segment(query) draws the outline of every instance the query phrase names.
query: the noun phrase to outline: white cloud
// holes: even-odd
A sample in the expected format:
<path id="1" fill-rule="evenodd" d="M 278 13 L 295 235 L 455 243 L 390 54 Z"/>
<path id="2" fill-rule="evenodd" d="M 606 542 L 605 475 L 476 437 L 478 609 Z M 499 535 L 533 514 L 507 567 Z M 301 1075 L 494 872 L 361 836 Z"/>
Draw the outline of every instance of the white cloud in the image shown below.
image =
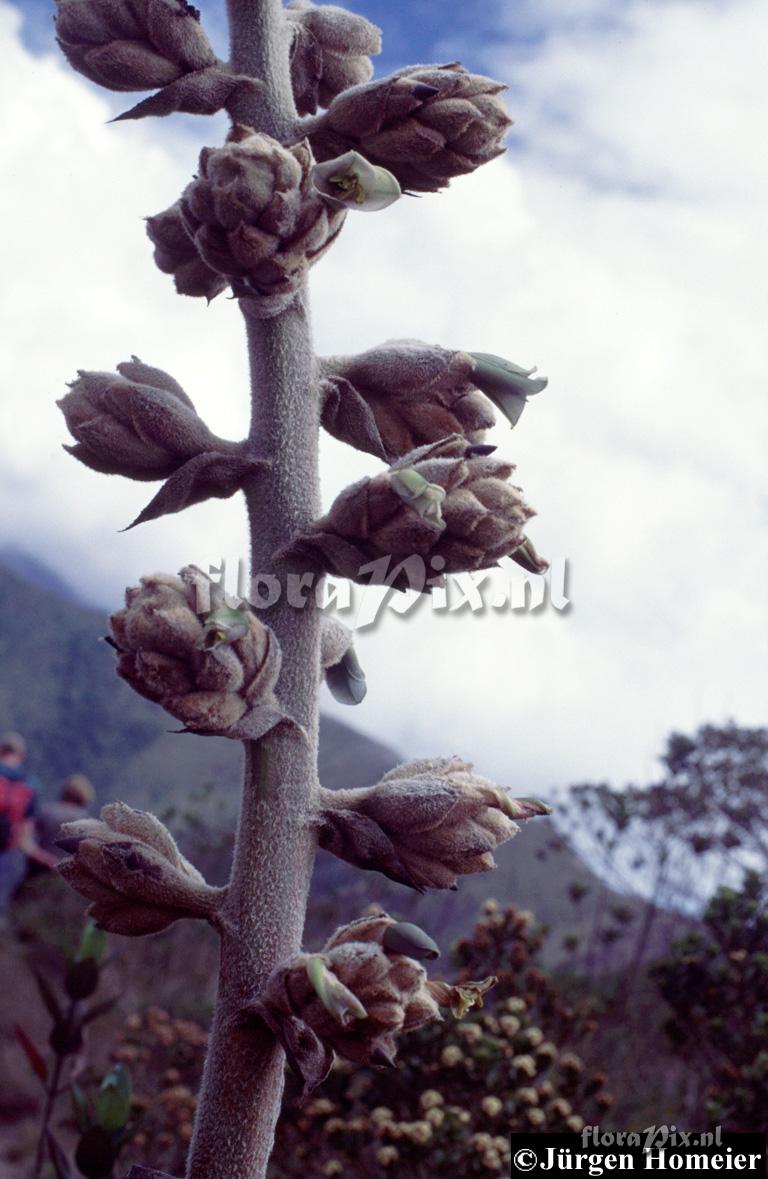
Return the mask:
<path id="1" fill-rule="evenodd" d="M 549 35 L 528 50 L 497 44 L 494 71 L 515 81 L 512 101 L 525 148 L 434 197 L 403 201 L 381 216 L 351 218 L 340 243 L 315 272 L 312 303 L 319 351 L 356 351 L 389 337 L 416 335 L 448 345 L 499 352 L 547 371 L 552 386 L 530 406 L 515 435 L 499 428 L 496 441 L 518 464 L 517 477 L 540 514 L 530 530 L 542 552 L 571 558 L 573 609 L 567 614 L 387 617 L 359 643 L 371 686 L 367 702 L 347 718 L 414 751 L 445 751 L 446 741 L 515 785 L 535 788 L 590 776 L 649 776 L 654 752 L 666 730 L 732 715 L 748 724 L 765 718 L 764 505 L 761 489 L 765 431 L 765 245 L 762 227 L 768 182 L 761 151 L 768 93 L 760 58 L 768 41 L 768 11 L 756 0 L 725 4 L 633 2 L 608 21 L 598 0 L 565 9 L 551 0 Z M 53 402 L 78 367 L 109 368 L 133 351 L 177 375 L 217 433 L 237 435 L 246 423 L 246 377 L 239 318 L 231 303 L 180 300 L 152 264 L 140 217 L 172 202 L 194 165 L 197 143 L 170 123 L 104 126 L 111 110 L 56 59 L 31 59 L 18 42 L 14 12 L 0 1 L 6 140 L 4 329 L 0 353 L 5 392 L 0 413 L 0 482 L 6 507 L 3 533 L 48 554 L 89 596 L 108 601 L 144 570 L 245 551 L 241 509 L 234 502 L 210 504 L 120 537 L 114 531 L 134 516 L 153 489 L 88 473 L 60 451 L 64 426 Z M 334 441 L 323 442 L 325 500 L 374 465 Z"/>

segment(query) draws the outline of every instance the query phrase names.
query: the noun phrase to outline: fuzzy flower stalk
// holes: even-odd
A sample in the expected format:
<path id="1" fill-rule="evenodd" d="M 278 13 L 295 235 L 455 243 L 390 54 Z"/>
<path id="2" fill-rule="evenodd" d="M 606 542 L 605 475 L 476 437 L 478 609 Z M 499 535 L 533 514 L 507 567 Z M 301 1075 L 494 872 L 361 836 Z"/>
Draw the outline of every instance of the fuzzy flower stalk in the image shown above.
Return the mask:
<path id="1" fill-rule="evenodd" d="M 180 918 L 206 919 L 221 937 L 219 986 L 185 1179 L 266 1179 L 283 1090 L 286 1056 L 308 1092 L 324 1079 L 336 1055 L 357 1064 L 391 1065 L 402 1036 L 450 1010 L 458 1016 L 481 1000 L 492 979 L 452 986 L 427 976 L 423 963 L 437 956 L 436 944 L 420 930 L 381 914 L 340 928 L 317 955 L 302 951 L 303 929 L 317 845 L 364 869 L 373 869 L 415 889 L 454 888 L 460 876 L 492 868 L 495 849 L 515 835 L 519 821 L 549 812 L 538 800 L 513 798 L 457 757 L 405 763 L 372 787 L 333 793 L 322 788 L 318 772 L 318 693 L 323 682 L 343 704 L 361 704 L 368 688 L 350 630 L 320 608 L 313 590 L 298 609 L 292 588 L 314 584 L 324 575 L 428 590 L 447 574 L 486 569 L 508 557 L 535 573 L 547 568 L 525 531 L 533 512 L 511 478 L 514 468 L 485 438 L 501 414 L 512 426 L 547 379 L 501 356 L 412 339 L 388 341 L 356 356 L 316 357 L 309 324 L 309 276 L 340 237 L 349 212 L 396 217 L 402 194 L 431 194 L 499 156 L 511 122 L 501 98 L 504 85 L 454 64 L 413 66 L 373 78 L 382 32 L 361 14 L 307 0 L 228 0 L 228 62 L 218 59 L 198 10 L 184 0 L 56 0 L 58 42 L 72 67 L 107 91 L 149 93 L 112 122 L 173 115 L 227 113 L 229 132 L 201 150 L 195 175 L 145 223 L 157 266 L 181 295 L 210 301 L 227 290 L 242 315 L 250 374 L 250 419 L 245 439 L 231 443 L 209 428 L 178 380 L 134 357 L 111 372 L 81 370 L 60 403 L 74 457 L 94 473 L 162 483 L 134 525 L 242 494 L 248 514 L 252 586 L 265 581 L 276 592 L 265 606 L 232 599 L 197 566 L 142 576 L 108 622 L 117 673 L 132 689 L 173 716 L 182 742 L 213 735 L 243 743 L 243 790 L 230 879 L 226 889 L 210 889 L 156 818 L 117 803 L 63 831 L 61 874 L 90 902 L 92 914 L 105 929 L 128 936 L 156 933 Z M 382 463 L 323 510 L 318 485 L 320 428 Z M 342 330 L 377 283 L 342 275 L 332 310 Z M 371 216 L 358 219 L 354 249 L 364 258 Z M 203 333 L 205 310 L 199 307 L 189 346 Z M 429 198 L 414 204 L 415 215 L 429 217 Z"/>

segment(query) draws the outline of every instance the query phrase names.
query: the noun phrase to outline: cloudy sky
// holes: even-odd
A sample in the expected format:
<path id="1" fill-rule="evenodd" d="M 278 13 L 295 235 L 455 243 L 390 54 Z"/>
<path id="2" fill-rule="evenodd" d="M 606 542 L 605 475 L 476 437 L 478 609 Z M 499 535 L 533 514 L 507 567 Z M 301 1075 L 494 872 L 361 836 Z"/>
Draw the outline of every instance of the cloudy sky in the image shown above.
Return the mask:
<path id="1" fill-rule="evenodd" d="M 313 273 L 313 312 L 318 352 L 355 352 L 390 338 L 407 336 L 538 364 L 551 387 L 531 403 L 515 433 L 500 427 L 494 437 L 539 514 L 530 531 L 540 552 L 569 565 L 570 611 L 386 614 L 358 642 L 371 687 L 364 705 L 343 717 L 413 753 L 462 752 L 515 788 L 540 791 L 585 778 L 649 779 L 665 732 L 729 718 L 754 725 L 766 721 L 766 308 L 768 170 L 763 147 L 768 116 L 768 7 L 760 0 L 472 0 L 450 14 L 439 0 L 353 3 L 384 26 L 383 71 L 414 61 L 454 60 L 507 81 L 514 126 L 507 155 L 438 196 L 402 201 L 380 215 L 350 217 L 340 243 Z M 232 303 L 180 299 L 153 265 L 141 218 L 170 204 L 190 176 L 200 145 L 222 141 L 223 121 L 182 119 L 107 126 L 119 100 L 73 74 L 53 48 L 48 4 L 0 2 L 4 173 L 0 433 L 0 543 L 20 543 L 48 562 L 89 601 L 112 606 L 140 573 L 226 557 L 232 565 L 246 549 L 241 505 L 218 501 L 118 536 L 148 498 L 148 486 L 94 475 L 60 451 L 67 434 L 55 402 L 78 367 L 109 369 L 132 353 L 175 374 L 216 433 L 240 437 L 248 419 L 241 321 Z M 375 461 L 324 439 L 323 488 L 326 503 L 348 482 L 376 469 Z M 223 51 L 222 6 L 202 1 L 203 17 Z"/>

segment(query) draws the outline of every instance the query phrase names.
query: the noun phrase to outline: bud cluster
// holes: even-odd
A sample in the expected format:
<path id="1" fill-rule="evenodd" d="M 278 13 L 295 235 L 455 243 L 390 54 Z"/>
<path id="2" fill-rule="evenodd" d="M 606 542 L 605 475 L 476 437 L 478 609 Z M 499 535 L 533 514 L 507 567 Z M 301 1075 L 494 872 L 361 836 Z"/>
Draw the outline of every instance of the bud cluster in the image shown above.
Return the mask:
<path id="1" fill-rule="evenodd" d="M 129 936 L 139 936 L 160 931 L 182 917 L 213 919 L 223 899 L 224 890 L 210 887 L 196 869 L 181 855 L 171 834 L 155 816 L 118 802 L 103 807 L 100 819 L 82 819 L 64 824 L 58 846 L 70 854 L 56 868 L 72 887 L 91 902 L 88 913 L 104 930 Z"/>
<path id="2" fill-rule="evenodd" d="M 409 583 L 407 567 L 408 558 L 419 557 L 441 573 L 463 572 L 493 567 L 504 556 L 513 556 L 522 547 L 541 573 L 547 564 L 537 557 L 522 529 L 534 513 L 523 500 L 520 490 L 506 482 L 514 469 L 513 465 L 491 456 L 492 447 L 468 445 L 464 437 L 455 434 L 434 445 L 422 447 L 403 456 L 384 473 L 352 484 L 338 496 L 328 513 L 282 550 L 280 555 L 306 568 L 367 583 L 391 584 L 404 589 Z"/>
<path id="3" fill-rule="evenodd" d="M 307 141 L 286 148 L 270 136 L 236 124 L 221 148 L 204 148 L 200 156 L 198 177 L 188 185 L 181 197 L 180 211 L 187 231 L 205 265 L 229 280 L 238 295 L 249 298 L 249 310 L 261 317 L 273 316 L 291 305 L 310 268 L 330 246 L 344 224 L 345 211 L 330 206 L 313 188 L 311 173 L 314 161 Z"/>
<path id="4" fill-rule="evenodd" d="M 352 87 L 333 99 L 327 111 L 308 129 L 317 159 L 328 160 L 351 148 L 394 173 L 403 189 L 419 192 L 433 192 L 447 186 L 453 176 L 468 173 L 502 153 L 501 141 L 512 122 L 498 96 L 507 87 L 486 77 L 471 74 L 457 64 L 408 67 L 382 79 Z"/>
<path id="5" fill-rule="evenodd" d="M 117 672 L 136 692 L 158 703 L 184 724 L 184 731 L 256 740 L 286 718 L 273 692 L 280 671 L 281 655 L 275 635 L 248 609 L 230 609 L 223 603 L 214 601 L 212 610 L 202 603 L 211 598 L 211 580 L 195 566 L 187 566 L 176 576 L 158 574 L 141 578 L 141 585 L 126 590 L 126 607 L 110 616 L 111 639 L 118 652 Z"/>
<path id="6" fill-rule="evenodd" d="M 291 0 L 284 11 L 292 29 L 291 76 L 295 102 L 299 115 L 314 114 L 319 105 L 325 107 L 346 88 L 368 81 L 374 71 L 370 56 L 381 52 L 381 30 L 363 17 L 335 5 L 316 5 L 310 0 Z"/>
<path id="7" fill-rule="evenodd" d="M 246 1013 L 263 1019 L 283 1044 L 288 1060 L 303 1082 L 305 1095 L 326 1077 L 335 1053 L 359 1064 L 394 1065 L 399 1035 L 441 1018 L 439 1003 L 454 1004 L 454 987 L 430 983 L 421 962 L 440 956 L 436 944 L 416 926 L 396 922 L 385 914 L 356 920 L 336 931 L 319 955 L 300 954 L 274 971 L 265 988 Z M 481 984 L 471 984 L 475 991 L 466 1003 L 482 1002 L 482 994 L 494 981 L 490 979 Z M 438 998 L 432 993 L 436 986 L 440 988 Z"/>
<path id="8" fill-rule="evenodd" d="M 417 340 L 393 340 L 356 356 L 323 358 L 320 363 L 323 425 L 332 435 L 360 449 L 392 462 L 422 445 L 433 443 L 452 434 L 462 434 L 470 443 L 480 442 L 495 420 L 491 406 L 474 385 L 472 378 L 474 362 L 468 353 L 425 344 Z"/>
<path id="9" fill-rule="evenodd" d="M 167 115 L 177 111 L 195 114 L 213 114 L 224 107 L 236 90 L 256 88 L 261 84 L 249 77 L 232 73 L 217 57 L 200 23 L 198 10 L 184 0 L 57 0 L 56 31 L 59 44 L 72 67 L 90 80 L 113 91 L 125 92 L 161 89 L 118 117 L 124 119 Z"/>
<path id="10" fill-rule="evenodd" d="M 486 871 L 495 867 L 493 851 L 519 831 L 517 821 L 551 813 L 551 807 L 533 798 L 513 798 L 503 789 L 474 773 L 470 764 L 457 757 L 412 760 L 391 770 L 375 787 L 354 790 L 322 791 L 319 845 L 361 868 L 371 869 L 418 890 L 456 888 L 458 876 Z"/>
<path id="11" fill-rule="evenodd" d="M 87 466 L 102 473 L 122 475 L 137 480 L 152 481 L 169 477 L 187 460 L 207 451 L 234 453 L 235 445 L 213 435 L 196 413 L 194 405 L 180 385 L 168 374 L 133 357 L 131 361 L 117 364 L 117 372 L 80 371 L 69 392 L 58 403 L 77 444 L 64 448 Z"/>

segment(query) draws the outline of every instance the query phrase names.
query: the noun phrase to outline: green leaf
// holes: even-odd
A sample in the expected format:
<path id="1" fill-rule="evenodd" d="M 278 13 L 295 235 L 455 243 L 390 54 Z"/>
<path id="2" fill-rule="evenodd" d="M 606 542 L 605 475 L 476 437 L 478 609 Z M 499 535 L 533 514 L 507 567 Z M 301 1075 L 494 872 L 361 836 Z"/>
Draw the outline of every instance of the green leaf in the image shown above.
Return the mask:
<path id="1" fill-rule="evenodd" d="M 107 944 L 107 935 L 96 926 L 95 922 L 88 921 L 83 932 L 76 956 L 77 961 L 88 959 L 93 959 L 98 962 L 104 954 Z"/>
<path id="2" fill-rule="evenodd" d="M 97 1121 L 104 1128 L 110 1131 L 120 1130 L 127 1122 L 130 1114 L 131 1092 L 131 1081 L 127 1070 L 123 1064 L 116 1064 L 104 1078 L 96 1097 L 95 1104 Z"/>

